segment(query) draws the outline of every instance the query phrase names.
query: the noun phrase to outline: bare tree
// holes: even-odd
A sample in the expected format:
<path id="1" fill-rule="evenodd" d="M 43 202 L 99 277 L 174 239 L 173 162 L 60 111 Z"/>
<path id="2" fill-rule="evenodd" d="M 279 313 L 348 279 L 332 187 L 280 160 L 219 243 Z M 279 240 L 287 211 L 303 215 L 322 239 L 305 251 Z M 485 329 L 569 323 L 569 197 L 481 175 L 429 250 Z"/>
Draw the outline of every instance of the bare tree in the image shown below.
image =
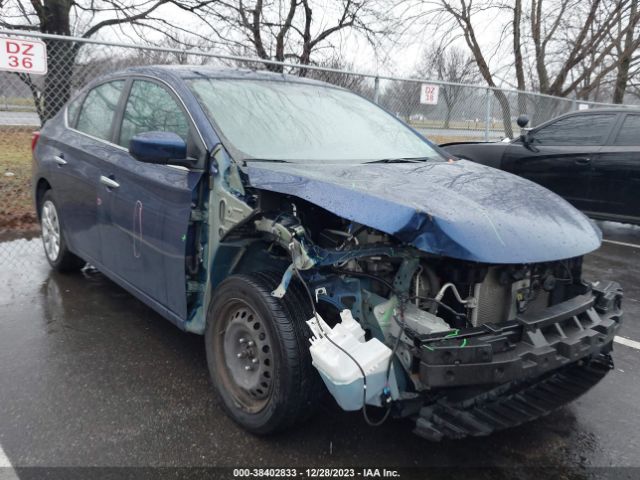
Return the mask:
<path id="1" fill-rule="evenodd" d="M 485 57 L 484 50 L 477 37 L 473 19 L 474 15 L 477 11 L 472 0 L 440 0 L 440 4 L 445 14 L 451 18 L 461 31 L 463 37 L 475 60 L 478 69 L 487 84 L 492 87 L 493 93 L 499 103 L 502 115 L 504 132 L 507 137 L 513 137 L 513 130 L 511 122 L 511 112 L 509 102 L 504 92 L 498 89 L 492 72 Z M 487 8 L 485 6 L 480 9 Z"/>
<path id="2" fill-rule="evenodd" d="M 318 70 L 314 69 L 308 70 L 307 77 L 326 82 L 347 89 L 372 100 L 374 99 L 374 80 L 361 75 L 356 75 L 345 72 L 354 70 L 352 63 L 345 61 L 340 56 L 337 55 L 313 65 L 328 69 L 326 70 Z"/>
<path id="3" fill-rule="evenodd" d="M 421 85 L 419 81 L 392 81 L 385 89 L 381 97 L 380 102 L 382 106 L 392 113 L 408 122 L 410 122 L 412 116 L 423 112 L 427 106 L 420 104 L 420 91 Z"/>
<path id="4" fill-rule="evenodd" d="M 200 12 L 218 0 L 148 0 L 140 2 L 133 2 L 125 0 L 105 0 L 98 2 L 87 0 L 8 0 L 1 5 L 0 27 L 67 36 L 74 35 L 84 38 L 89 38 L 106 28 L 116 28 L 126 25 L 133 29 L 143 28 L 166 32 L 167 21 L 159 15 L 161 6 L 172 5 L 188 13 Z M 55 39 L 46 39 L 48 59 L 48 71 L 41 89 L 29 75 L 22 74 L 18 75 L 31 89 L 40 118 L 43 122 L 55 115 L 69 99 L 71 92 L 71 73 L 82 44 L 77 42 Z"/>
<path id="5" fill-rule="evenodd" d="M 474 59 L 469 56 L 464 50 L 453 46 L 448 47 L 444 46 L 439 46 L 427 50 L 419 74 L 425 77 L 453 83 L 462 83 L 471 84 L 477 82 L 479 78 L 479 74 Z M 466 87 L 459 85 L 445 85 L 440 86 L 440 95 L 443 99 L 446 108 L 446 112 L 444 128 L 449 128 L 451 116 L 454 109 L 465 97 Z"/>
<path id="6" fill-rule="evenodd" d="M 581 98 L 588 98 L 596 92 L 603 92 L 603 82 L 608 81 L 614 72 L 618 73 L 619 89 L 627 82 L 632 69 L 634 52 L 640 47 L 640 37 L 637 33 L 640 14 L 637 7 L 637 0 L 422 0 L 422 6 L 427 8 L 424 18 L 444 32 L 443 39 L 451 41 L 458 37 L 463 38 L 477 64 L 479 72 L 490 87 L 496 87 L 496 68 L 510 68 L 507 77 L 515 78 L 517 90 L 533 89 L 548 95 L 559 96 L 575 95 Z M 496 45 L 487 45 L 478 34 L 478 26 L 482 20 L 492 16 L 492 28 L 501 35 Z M 510 105 L 503 93 L 493 90 L 502 112 L 505 134 L 512 134 Z M 506 49 L 500 45 L 510 45 L 513 63 L 504 65 L 504 55 L 500 55 L 501 63 L 489 67 L 492 56 Z M 522 114 L 526 108 L 525 95 L 518 94 L 518 108 Z"/>
<path id="7" fill-rule="evenodd" d="M 623 103 L 624 98 L 629 81 L 629 75 L 634 55 L 638 47 L 638 42 L 640 38 L 638 31 L 640 24 L 640 15 L 638 15 L 638 0 L 631 0 L 627 22 L 626 33 L 617 36 L 621 41 L 615 42 L 615 51 L 618 61 L 615 81 L 614 85 L 613 100 L 614 103 Z"/>
<path id="8" fill-rule="evenodd" d="M 530 18 L 532 39 L 535 50 L 535 64 L 539 89 L 542 93 L 559 96 L 565 96 L 575 91 L 582 81 L 598 69 L 600 78 L 617 67 L 616 62 L 607 62 L 616 43 L 611 39 L 612 31 L 625 11 L 630 7 L 630 0 L 619 0 L 612 2 L 601 0 L 556 0 L 544 2 L 544 0 L 531 0 Z M 580 70 L 568 83 L 569 72 Z M 627 28 L 617 34 L 617 38 L 623 36 Z"/>
<path id="9" fill-rule="evenodd" d="M 357 32 L 374 45 L 379 35 L 393 36 L 393 30 L 388 12 L 384 0 L 341 0 L 316 4 L 311 0 L 227 0 L 221 2 L 214 8 L 210 10 L 212 28 L 216 36 L 236 48 L 234 53 L 246 54 L 251 53 L 262 59 L 281 61 L 292 61 L 305 65 L 312 64 L 312 53 L 322 49 L 335 50 L 334 39 L 339 39 L 341 34 Z M 277 71 L 283 71 L 282 66 L 272 65 L 270 69 Z M 306 70 L 300 69 L 301 75 L 305 74 Z M 252 51 L 248 52 L 247 45 L 250 45 Z"/>
<path id="10" fill-rule="evenodd" d="M 109 50 L 107 53 L 90 49 L 81 51 L 76 58 L 71 79 L 72 88 L 78 88 L 98 77 L 107 73 L 135 66 L 176 64 L 181 65 L 205 65 L 213 59 L 209 56 L 190 53 L 190 50 L 206 51 L 207 46 L 202 39 L 185 37 L 181 32 L 169 32 L 171 36 L 164 41 L 162 46 L 168 50 L 158 50 L 151 48 L 139 48 L 128 50 L 117 55 L 109 55 Z"/>
<path id="11" fill-rule="evenodd" d="M 577 99 L 622 102 L 628 79 L 629 68 L 634 51 L 640 46 L 640 38 L 637 34 L 640 17 L 637 7 L 637 0 L 618 0 L 613 2 L 602 0 L 579 1 L 575 0 L 546 0 L 551 9 L 542 5 L 543 0 L 531 0 L 531 21 L 532 38 L 535 48 L 535 64 L 540 91 L 549 95 L 566 96 L 573 94 Z"/>
<path id="12" fill-rule="evenodd" d="M 513 41 L 514 67 L 518 91 L 522 92 L 526 90 L 526 86 L 524 66 L 521 29 L 522 15 L 522 0 L 514 0 L 513 9 Z M 527 112 L 526 103 L 526 98 L 524 94 L 518 92 L 518 113 L 523 114 Z"/>

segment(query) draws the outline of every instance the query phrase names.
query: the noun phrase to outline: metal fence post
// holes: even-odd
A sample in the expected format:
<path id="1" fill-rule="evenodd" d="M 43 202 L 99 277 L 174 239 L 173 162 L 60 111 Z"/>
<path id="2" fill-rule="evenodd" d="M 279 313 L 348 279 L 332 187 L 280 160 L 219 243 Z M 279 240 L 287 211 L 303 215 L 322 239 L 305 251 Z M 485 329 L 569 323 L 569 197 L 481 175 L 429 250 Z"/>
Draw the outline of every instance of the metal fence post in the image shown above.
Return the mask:
<path id="1" fill-rule="evenodd" d="M 373 99 L 374 103 L 378 104 L 379 102 L 379 78 L 377 75 L 374 80 L 374 90 Z"/>
<path id="2" fill-rule="evenodd" d="M 489 125 L 491 117 L 491 89 L 487 87 L 486 94 L 486 103 L 485 122 L 484 137 L 484 141 L 489 142 Z"/>

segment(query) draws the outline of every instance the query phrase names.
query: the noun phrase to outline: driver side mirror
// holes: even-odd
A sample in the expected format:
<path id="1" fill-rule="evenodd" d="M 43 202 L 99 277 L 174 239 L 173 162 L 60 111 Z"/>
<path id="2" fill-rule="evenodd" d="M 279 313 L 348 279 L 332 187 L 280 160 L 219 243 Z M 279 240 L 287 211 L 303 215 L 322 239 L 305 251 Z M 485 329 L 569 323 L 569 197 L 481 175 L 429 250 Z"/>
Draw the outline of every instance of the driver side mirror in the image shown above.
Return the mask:
<path id="1" fill-rule="evenodd" d="M 529 134 L 529 129 L 524 129 L 529 123 L 529 118 L 526 114 L 522 114 L 517 118 L 516 123 L 520 127 L 521 131 L 520 139 L 524 145 L 528 145 L 531 141 Z"/>
<path id="2" fill-rule="evenodd" d="M 172 132 L 159 132 L 144 132 L 136 135 L 130 140 L 129 149 L 129 153 L 137 160 L 144 163 L 177 165 L 190 167 L 193 162 L 187 158 L 187 146 L 185 141 L 179 136 Z"/>

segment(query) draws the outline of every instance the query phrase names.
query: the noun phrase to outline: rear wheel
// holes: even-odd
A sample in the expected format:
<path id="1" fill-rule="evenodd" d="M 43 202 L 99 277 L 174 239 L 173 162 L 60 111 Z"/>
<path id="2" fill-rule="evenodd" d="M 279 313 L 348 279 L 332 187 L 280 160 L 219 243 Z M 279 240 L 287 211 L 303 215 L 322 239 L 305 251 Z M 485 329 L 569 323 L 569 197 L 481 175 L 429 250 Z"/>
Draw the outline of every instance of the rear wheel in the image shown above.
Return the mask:
<path id="1" fill-rule="evenodd" d="M 257 434 L 271 433 L 284 429 L 309 416 L 314 410 L 321 393 L 322 385 L 319 375 L 311 363 L 308 340 L 310 332 L 305 322 L 312 316 L 310 307 L 301 294 L 300 286 L 293 282 L 284 298 L 278 299 L 271 296 L 271 292 L 278 284 L 281 275 L 270 273 L 256 273 L 248 275 L 234 275 L 225 280 L 216 290 L 209 309 L 205 336 L 208 366 L 215 387 L 229 416 L 246 429 Z"/>
<path id="2" fill-rule="evenodd" d="M 58 271 L 65 272 L 73 271 L 81 269 L 87 263 L 68 250 L 63 230 L 60 223 L 58 211 L 50 189 L 44 194 L 40 208 L 40 218 L 43 244 L 46 257 L 51 266 Z"/>

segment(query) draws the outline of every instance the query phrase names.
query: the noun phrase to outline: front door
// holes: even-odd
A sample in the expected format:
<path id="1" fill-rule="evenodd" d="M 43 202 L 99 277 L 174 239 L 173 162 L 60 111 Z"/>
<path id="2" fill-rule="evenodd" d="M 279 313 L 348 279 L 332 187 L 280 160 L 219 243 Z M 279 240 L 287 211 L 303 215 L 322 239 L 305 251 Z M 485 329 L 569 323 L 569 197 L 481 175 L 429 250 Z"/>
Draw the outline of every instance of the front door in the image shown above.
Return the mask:
<path id="1" fill-rule="evenodd" d="M 616 114 L 579 114 L 562 118 L 556 121 L 534 130 L 530 134 L 530 143 L 515 142 L 506 149 L 504 160 L 504 169 L 535 182 L 560 195 L 579 209 L 588 210 L 593 203 L 592 195 L 593 181 L 593 166 L 603 145 L 607 138 L 616 118 Z"/>
<path id="2" fill-rule="evenodd" d="M 123 111 L 121 125 L 116 131 L 115 140 L 120 147 L 104 166 L 102 172 L 101 197 L 106 208 L 107 216 L 103 231 L 103 262 L 107 268 L 125 282 L 152 299 L 183 320 L 187 318 L 186 268 L 185 263 L 189 222 L 197 186 L 202 176 L 202 171 L 191 171 L 185 168 L 143 163 L 133 158 L 128 152 L 129 141 L 136 134 L 149 131 L 170 131 L 176 133 L 188 142 L 193 142 L 192 127 L 184 110 L 177 99 L 165 86 L 152 81 L 133 79 Z M 192 153 L 195 148 L 187 148 Z"/>

